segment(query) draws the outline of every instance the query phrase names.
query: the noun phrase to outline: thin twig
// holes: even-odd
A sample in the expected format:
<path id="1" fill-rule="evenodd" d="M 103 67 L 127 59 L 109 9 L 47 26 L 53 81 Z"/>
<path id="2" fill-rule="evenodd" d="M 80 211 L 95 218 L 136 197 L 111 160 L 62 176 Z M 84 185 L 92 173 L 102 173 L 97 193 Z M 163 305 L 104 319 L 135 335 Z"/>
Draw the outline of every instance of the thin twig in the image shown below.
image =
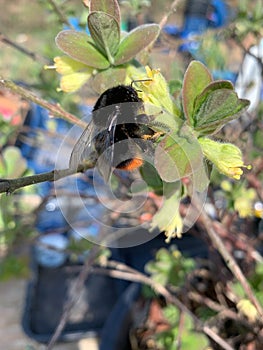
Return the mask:
<path id="1" fill-rule="evenodd" d="M 69 113 L 62 108 L 59 104 L 54 104 L 50 103 L 45 100 L 34 94 L 30 91 L 16 84 L 10 80 L 7 80 L 0 76 L 0 87 L 6 88 L 10 90 L 14 93 L 19 95 L 26 99 L 43 107 L 50 111 L 52 115 L 53 116 L 62 118 L 73 124 L 76 124 L 82 127 L 86 127 L 86 124 L 75 116 L 70 113 Z"/>
<path id="2" fill-rule="evenodd" d="M 53 170 L 49 172 L 23 177 L 12 179 L 0 179 L 0 193 L 4 193 L 11 194 L 16 190 L 24 187 L 48 181 L 55 181 L 60 179 L 74 174 L 79 172 L 83 172 L 94 167 L 96 162 L 95 158 L 96 158 L 94 153 L 94 157 L 90 157 L 90 159 L 85 161 L 85 164 L 80 164 L 77 169 L 72 169 L 70 168 L 58 170 Z"/>
<path id="3" fill-rule="evenodd" d="M 108 261 L 107 267 L 92 268 L 94 272 L 108 275 L 112 277 L 132 281 L 137 282 L 148 285 L 159 294 L 165 298 L 167 302 L 173 304 L 179 308 L 183 312 L 187 314 L 192 318 L 196 325 L 198 330 L 202 331 L 212 339 L 225 350 L 234 350 L 232 346 L 230 345 L 213 330 L 207 326 L 202 323 L 180 300 L 172 294 L 171 294 L 169 290 L 162 285 L 154 281 L 149 277 L 138 271 L 122 263 L 112 261 Z M 108 267 L 116 269 L 109 269 Z"/>
<path id="4" fill-rule="evenodd" d="M 181 1 L 182 0 L 175 0 L 170 6 L 170 8 L 168 12 L 166 13 L 165 14 L 162 18 L 159 23 L 160 28 L 163 29 L 163 28 L 167 22 L 167 21 L 171 14 L 175 12 L 176 11 L 176 7 L 178 6 Z"/>
<path id="5" fill-rule="evenodd" d="M 256 297 L 247 280 L 240 268 L 233 257 L 228 251 L 219 235 L 218 235 L 214 229 L 212 220 L 209 217 L 205 212 L 201 210 L 200 204 L 195 200 L 194 204 L 198 210 L 199 208 L 201 213 L 199 219 L 205 227 L 207 233 L 211 240 L 213 244 L 217 249 L 223 258 L 226 264 L 233 274 L 237 279 L 243 287 L 244 291 L 251 302 L 256 308 L 258 313 L 262 320 L 263 316 L 263 310 L 261 305 Z"/>
<path id="6" fill-rule="evenodd" d="M 74 28 L 68 20 L 66 16 L 63 13 L 55 2 L 56 1 L 50 0 L 48 0 L 49 3 L 52 7 L 54 11 L 57 15 L 59 19 L 62 24 L 66 24 L 70 29 L 74 29 Z"/>
<path id="7" fill-rule="evenodd" d="M 80 296 L 80 292 L 83 288 L 84 284 L 92 270 L 91 268 L 95 261 L 99 253 L 100 246 L 96 245 L 89 251 L 89 256 L 86 261 L 78 277 L 74 286 L 74 290 L 71 297 L 66 304 L 63 313 L 54 333 L 51 338 L 45 350 L 51 350 L 57 341 L 61 334 L 66 324 L 70 314 L 70 312 Z"/>
<path id="8" fill-rule="evenodd" d="M 175 346 L 176 346 L 176 350 L 181 350 L 182 346 L 183 333 L 185 328 L 185 313 L 183 312 L 181 312 L 179 316 L 178 329 L 178 333 Z"/>
<path id="9" fill-rule="evenodd" d="M 162 30 L 166 23 L 170 15 L 174 12 L 175 12 L 177 6 L 181 0 L 175 0 L 171 5 L 169 11 L 165 13 L 165 14 L 162 18 L 159 23 L 160 30 Z M 155 41 L 154 40 L 147 48 L 147 52 L 150 52 L 152 49 L 154 45 Z"/>
<path id="10" fill-rule="evenodd" d="M 260 57 L 255 54 L 251 52 L 251 48 L 249 48 L 247 49 L 244 45 L 242 41 L 239 37 L 234 31 L 231 36 L 232 38 L 243 52 L 244 55 L 249 55 L 255 59 L 261 68 L 261 72 L 263 69 L 263 63 L 261 57 Z M 259 43 L 257 46 L 259 47 Z"/>
<path id="11" fill-rule="evenodd" d="M 31 58 L 32 60 L 43 63 L 44 64 L 48 64 L 50 63 L 50 59 L 39 54 L 31 51 L 19 45 L 10 39 L 6 37 L 7 36 L 0 32 L 0 41 L 7 45 L 8 45 L 22 53 Z"/>
<path id="12" fill-rule="evenodd" d="M 227 307 L 223 306 L 209 298 L 195 292 L 189 292 L 188 295 L 190 300 L 192 300 L 202 305 L 204 305 L 212 310 L 216 311 L 218 314 L 219 318 L 228 318 L 233 320 L 243 325 L 251 331 L 253 332 L 254 328 L 253 325 L 234 311 Z M 261 339 L 262 341 L 262 336 Z"/>

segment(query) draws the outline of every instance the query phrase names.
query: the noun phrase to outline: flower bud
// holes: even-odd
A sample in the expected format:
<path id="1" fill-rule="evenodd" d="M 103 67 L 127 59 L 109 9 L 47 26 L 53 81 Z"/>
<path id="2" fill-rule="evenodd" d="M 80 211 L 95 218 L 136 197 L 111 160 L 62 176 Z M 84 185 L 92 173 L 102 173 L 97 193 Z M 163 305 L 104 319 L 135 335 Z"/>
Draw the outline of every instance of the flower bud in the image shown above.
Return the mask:
<path id="1" fill-rule="evenodd" d="M 60 83 L 60 88 L 57 90 L 61 90 L 65 92 L 73 92 L 81 88 L 91 76 L 94 68 L 88 66 L 71 58 L 67 56 L 62 56 L 60 57 L 55 57 L 54 60 L 55 64 L 54 67 L 58 73 L 62 75 Z"/>
<path id="2" fill-rule="evenodd" d="M 239 180 L 243 172 L 242 168 L 246 168 L 250 169 L 252 166 L 245 166 L 242 157 L 242 153 L 240 149 L 236 146 L 230 143 L 223 143 L 217 142 L 207 138 L 199 138 L 198 141 L 206 158 L 212 162 L 217 168 L 221 173 L 231 178 Z"/>

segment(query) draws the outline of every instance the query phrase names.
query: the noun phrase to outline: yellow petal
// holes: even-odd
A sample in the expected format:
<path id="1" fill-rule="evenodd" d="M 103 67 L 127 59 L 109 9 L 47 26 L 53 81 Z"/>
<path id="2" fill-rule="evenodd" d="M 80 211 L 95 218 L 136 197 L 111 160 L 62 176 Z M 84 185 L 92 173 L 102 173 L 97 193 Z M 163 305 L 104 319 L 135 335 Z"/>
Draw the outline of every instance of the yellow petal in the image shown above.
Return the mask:
<path id="1" fill-rule="evenodd" d="M 238 311 L 246 317 L 247 317 L 250 322 L 254 322 L 256 321 L 258 317 L 258 313 L 255 307 L 249 300 L 245 299 L 241 299 L 238 303 L 237 305 Z"/>
<path id="2" fill-rule="evenodd" d="M 233 188 L 232 184 L 228 181 L 230 180 L 224 180 L 226 181 L 222 181 L 221 184 L 221 188 L 226 192 L 231 192 Z"/>
<path id="3" fill-rule="evenodd" d="M 81 72 L 79 73 L 75 73 L 62 76 L 60 83 L 60 89 L 65 92 L 73 92 L 77 90 L 86 83 L 86 81 L 90 78 L 91 74 L 89 73 Z"/>
<path id="4" fill-rule="evenodd" d="M 169 243 L 170 242 L 172 238 L 182 238 L 183 225 L 183 221 L 181 216 L 179 213 L 179 211 L 177 211 L 173 218 L 165 228 L 165 236 L 167 237 L 165 241 L 167 243 Z"/>
<path id="5" fill-rule="evenodd" d="M 56 57 L 55 56 L 54 61 L 56 70 L 59 74 L 64 75 L 71 74 L 80 71 L 84 69 L 87 69 L 88 66 L 71 58 L 68 56 L 60 56 Z"/>
<path id="6" fill-rule="evenodd" d="M 218 168 L 219 172 L 226 175 L 231 178 L 239 180 L 243 172 L 242 168 L 252 168 L 249 166 L 245 166 L 242 157 L 242 153 L 240 149 L 236 146 L 230 143 L 223 143 L 217 142 L 207 138 L 199 138 L 198 140 L 205 156 L 208 159 Z"/>
<path id="7" fill-rule="evenodd" d="M 234 203 L 234 208 L 238 213 L 240 217 L 241 218 L 245 218 L 251 216 L 253 212 L 253 204 L 248 198 L 244 197 L 240 197 L 236 199 Z"/>

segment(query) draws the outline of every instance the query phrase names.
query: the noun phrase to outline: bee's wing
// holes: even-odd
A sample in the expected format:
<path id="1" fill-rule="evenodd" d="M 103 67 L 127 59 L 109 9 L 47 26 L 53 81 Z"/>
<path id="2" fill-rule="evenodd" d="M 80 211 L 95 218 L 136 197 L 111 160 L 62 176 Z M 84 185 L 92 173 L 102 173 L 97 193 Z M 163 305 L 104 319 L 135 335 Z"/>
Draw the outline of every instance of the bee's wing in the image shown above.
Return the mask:
<path id="1" fill-rule="evenodd" d="M 119 113 L 119 109 L 117 108 L 108 116 L 107 121 L 105 127 L 95 125 L 94 121 L 91 121 L 82 134 L 76 143 L 72 151 L 69 164 L 70 168 L 74 168 L 77 169 L 78 165 L 89 158 L 92 152 L 97 152 L 98 154 L 97 164 L 99 171 L 107 183 L 109 179 L 113 165 L 114 147 L 114 141 L 117 122 L 118 117 Z"/>
<path id="2" fill-rule="evenodd" d="M 107 182 L 109 181 L 113 166 L 113 161 L 115 149 L 114 141 L 116 129 L 118 114 L 119 116 L 119 110 L 117 109 L 112 113 L 111 113 L 108 119 L 109 122 L 107 123 L 106 128 L 104 131 L 105 135 L 103 142 L 104 142 L 104 149 L 102 153 L 100 155 L 97 162 L 98 168 L 105 181 Z"/>
<path id="3" fill-rule="evenodd" d="M 70 168 L 77 169 L 78 165 L 86 159 L 88 159 L 92 151 L 94 151 L 92 143 L 92 140 L 96 131 L 95 129 L 96 127 L 93 122 L 90 122 L 83 132 L 74 146 L 70 157 L 69 166 Z"/>
<path id="4" fill-rule="evenodd" d="M 100 173 L 104 179 L 106 183 L 109 181 L 112 170 L 112 168 L 111 164 L 108 159 L 108 158 L 110 155 L 110 151 L 106 150 L 105 151 L 102 155 L 100 155 L 97 162 L 98 168 Z"/>

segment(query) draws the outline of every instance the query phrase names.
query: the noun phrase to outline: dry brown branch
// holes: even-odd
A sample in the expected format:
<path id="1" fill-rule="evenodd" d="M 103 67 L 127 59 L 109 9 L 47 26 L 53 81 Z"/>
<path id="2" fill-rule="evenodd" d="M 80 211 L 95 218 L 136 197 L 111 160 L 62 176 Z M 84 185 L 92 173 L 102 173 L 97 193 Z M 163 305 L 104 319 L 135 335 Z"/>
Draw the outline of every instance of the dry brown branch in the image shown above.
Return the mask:
<path id="1" fill-rule="evenodd" d="M 80 164 L 77 169 L 70 169 L 72 168 L 57 170 L 53 170 L 49 172 L 19 178 L 11 179 L 0 179 L 0 193 L 4 193 L 9 194 L 13 193 L 15 190 L 31 185 L 33 185 L 47 181 L 55 181 L 60 179 L 74 174 L 80 172 L 84 172 L 84 171 L 94 167 L 96 162 L 95 157 L 93 159 L 92 157 L 87 161 L 85 161 L 85 164 Z"/>
<path id="2" fill-rule="evenodd" d="M 57 340 L 61 334 L 65 326 L 69 316 L 71 310 L 77 301 L 84 284 L 90 273 L 92 269 L 91 268 L 95 261 L 98 255 L 101 248 L 97 245 L 94 245 L 90 252 L 89 251 L 89 256 L 86 261 L 78 277 L 74 286 L 74 291 L 72 294 L 72 296 L 66 304 L 62 315 L 59 323 L 46 348 L 46 350 L 51 350 L 54 346 Z"/>
<path id="3" fill-rule="evenodd" d="M 201 210 L 200 203 L 195 202 L 194 205 L 200 210 L 201 214 L 199 219 L 205 228 L 208 235 L 211 240 L 213 245 L 219 252 L 230 270 L 242 286 L 243 289 L 248 298 L 254 306 L 255 306 L 260 317 L 263 319 L 263 310 L 261 305 L 255 295 L 242 271 L 236 262 L 233 256 L 229 253 L 224 244 L 221 238 L 217 233 L 214 228 L 213 222 L 205 212 Z"/>
<path id="4" fill-rule="evenodd" d="M 7 36 L 0 32 L 0 41 L 5 44 L 13 48 L 27 56 L 31 58 L 32 60 L 43 63 L 44 64 L 49 64 L 51 60 L 46 57 L 43 57 L 43 56 L 37 53 L 31 51 L 18 44 L 7 37 Z"/>
<path id="5" fill-rule="evenodd" d="M 60 9 L 58 5 L 56 4 L 54 0 L 48 0 L 49 3 L 52 7 L 54 11 L 57 15 L 59 19 L 62 24 L 66 24 L 70 29 L 74 29 L 74 28 L 70 23 L 67 18 L 64 14 Z"/>
<path id="6" fill-rule="evenodd" d="M 9 80 L 7 80 L 0 76 L 0 87 L 2 87 L 12 91 L 14 93 L 19 95 L 23 98 L 37 104 L 50 111 L 51 115 L 55 117 L 59 117 L 64 119 L 73 124 L 76 124 L 84 128 L 87 124 L 77 118 L 77 117 L 66 111 L 58 104 L 49 103 L 49 102 L 34 94 L 30 91 L 20 86 Z"/>
<path id="7" fill-rule="evenodd" d="M 176 11 L 176 9 L 181 1 L 182 0 L 175 0 L 170 6 L 169 12 L 168 10 L 166 14 L 165 12 L 165 15 L 164 15 L 159 23 L 160 28 L 163 29 L 163 28 L 167 22 L 168 19 L 170 15 Z"/>
<path id="8" fill-rule="evenodd" d="M 149 286 L 155 291 L 166 299 L 167 303 L 170 303 L 176 306 L 184 313 L 188 314 L 192 318 L 195 323 L 198 330 L 201 331 L 212 339 L 225 350 L 234 350 L 232 346 L 231 346 L 223 339 L 212 329 L 201 322 L 184 304 L 165 287 L 159 283 L 156 282 L 149 277 L 138 271 L 122 263 L 111 261 L 107 263 L 107 267 L 94 268 L 93 271 L 97 273 L 100 273 L 108 275 L 112 277 L 141 283 Z"/>

